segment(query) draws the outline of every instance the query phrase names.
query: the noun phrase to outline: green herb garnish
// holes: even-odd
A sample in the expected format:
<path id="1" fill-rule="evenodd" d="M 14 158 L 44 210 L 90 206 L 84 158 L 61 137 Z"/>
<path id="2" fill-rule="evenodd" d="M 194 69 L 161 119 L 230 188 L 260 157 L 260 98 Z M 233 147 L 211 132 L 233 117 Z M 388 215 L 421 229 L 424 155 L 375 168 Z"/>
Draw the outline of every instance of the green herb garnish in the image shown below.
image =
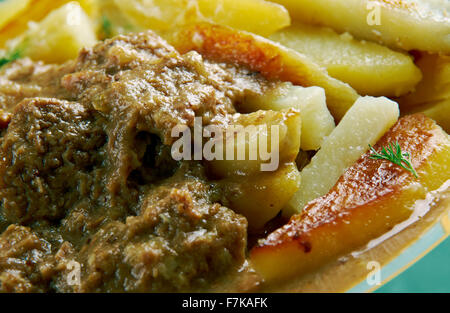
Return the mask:
<path id="1" fill-rule="evenodd" d="M 391 162 L 401 167 L 410 172 L 418 179 L 418 175 L 411 163 L 411 155 L 407 152 L 402 152 L 398 141 L 394 144 L 389 144 L 388 148 L 383 147 L 380 154 L 369 144 L 369 148 L 373 153 L 369 157 L 376 160 L 386 160 Z"/>
<path id="2" fill-rule="evenodd" d="M 20 56 L 21 56 L 19 51 L 14 51 L 14 52 L 9 55 L 10 56 L 0 58 L 0 67 L 1 67 L 6 64 L 16 60 L 20 58 Z"/>
<path id="3" fill-rule="evenodd" d="M 112 35 L 112 24 L 110 20 L 105 16 L 102 16 L 101 26 L 103 34 L 104 34 L 106 38 L 110 38 Z"/>

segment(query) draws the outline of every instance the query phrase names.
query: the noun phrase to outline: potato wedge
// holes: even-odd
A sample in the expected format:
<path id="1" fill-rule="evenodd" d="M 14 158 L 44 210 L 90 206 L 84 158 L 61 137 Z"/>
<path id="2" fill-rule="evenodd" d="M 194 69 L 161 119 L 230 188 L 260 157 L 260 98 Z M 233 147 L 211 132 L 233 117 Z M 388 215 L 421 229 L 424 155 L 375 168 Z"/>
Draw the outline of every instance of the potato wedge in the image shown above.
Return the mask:
<path id="1" fill-rule="evenodd" d="M 450 97 L 448 98 L 437 102 L 433 102 L 427 105 L 415 108 L 412 112 L 417 113 L 422 113 L 432 119 L 448 133 L 450 133 Z"/>
<path id="2" fill-rule="evenodd" d="M 217 24 L 229 26 L 234 28 L 247 31 L 264 36 L 268 36 L 278 30 L 290 25 L 290 17 L 288 12 L 284 7 L 274 3 L 262 0 L 198 0 L 200 11 L 206 19 Z"/>
<path id="3" fill-rule="evenodd" d="M 422 80 L 418 85 L 415 91 L 398 99 L 401 110 L 404 114 L 423 113 L 437 122 L 446 132 L 450 132 L 450 56 L 440 55 L 434 54 L 420 53 L 417 58 L 417 64 L 425 75 Z"/>
<path id="4" fill-rule="evenodd" d="M 342 118 L 346 111 L 351 107 L 358 97 L 357 93 L 348 85 L 330 77 L 322 68 L 305 56 L 295 51 L 253 34 L 242 31 L 237 31 L 227 27 L 203 23 L 185 28 L 172 36 L 169 40 L 181 53 L 195 50 L 207 58 L 246 66 L 250 69 L 261 73 L 269 79 L 279 79 L 283 81 L 289 81 L 296 85 L 308 86 L 318 86 L 324 88 L 327 98 L 327 104 L 330 111 L 336 119 Z"/>
<path id="5" fill-rule="evenodd" d="M 300 149 L 301 121 L 299 112 L 293 109 L 279 111 L 281 112 L 269 111 L 259 111 L 249 114 L 237 114 L 234 118 L 231 125 L 226 128 L 227 133 L 218 140 L 224 141 L 224 146 L 221 160 L 212 160 L 207 163 L 208 170 L 214 176 L 218 178 L 233 177 L 241 177 L 245 175 L 250 175 L 259 174 L 263 171 L 272 172 L 277 170 L 279 166 L 285 163 L 294 162 Z M 231 132 L 232 126 L 242 127 L 242 129 L 236 128 Z M 261 155 L 261 151 L 269 153 L 270 155 Z M 234 154 L 230 156 L 228 151 L 230 151 Z M 261 146 L 262 141 L 266 146 Z"/>
<path id="6" fill-rule="evenodd" d="M 16 42 L 11 45 L 10 51 L 18 51 L 21 56 L 27 56 L 35 60 L 41 60 L 48 63 L 62 63 L 68 60 L 76 58 L 81 48 L 94 45 L 97 41 L 95 33 L 90 20 L 80 5 L 76 2 L 71 2 L 53 11 L 39 23 L 31 24 L 29 30 Z"/>
<path id="7" fill-rule="evenodd" d="M 260 230 L 265 224 L 276 216 L 293 195 L 300 188 L 300 174 L 294 162 L 282 165 L 276 172 L 262 172 L 258 174 L 249 176 L 232 177 L 219 181 L 222 187 L 224 200 L 230 208 L 246 217 L 251 231 Z"/>
<path id="8" fill-rule="evenodd" d="M 301 130 L 301 149 L 306 151 L 309 150 L 318 150 L 321 146 L 325 138 L 332 132 L 335 127 L 335 123 L 333 118 L 326 105 L 326 98 L 323 88 L 317 87 L 308 87 L 294 86 L 290 83 L 284 83 L 270 90 L 262 95 L 248 95 L 239 107 L 239 111 L 250 112 L 258 110 L 280 110 L 292 108 L 296 108 L 300 111 L 302 123 Z"/>
<path id="9" fill-rule="evenodd" d="M 121 11 L 130 22 L 135 25 L 144 29 L 151 29 L 158 32 L 171 30 L 187 23 L 194 22 L 201 18 L 196 1 L 188 0 L 154 0 L 150 1 L 144 0 L 129 0 L 125 1 L 121 0 L 112 0 L 117 8 Z"/>
<path id="10" fill-rule="evenodd" d="M 413 115 L 402 118 L 376 145 L 374 149 L 378 150 L 392 142 L 398 141 L 403 151 L 409 151 L 412 156 L 412 162 L 419 175 L 418 180 L 410 173 L 390 162 L 370 159 L 368 152 L 355 164 L 347 170 L 328 194 L 309 203 L 302 214 L 292 217 L 288 224 L 272 233 L 267 238 L 260 241 L 250 254 L 251 263 L 260 275 L 268 282 L 280 280 L 312 271 L 331 260 L 361 247 L 369 241 L 380 236 L 411 215 L 415 202 L 425 198 L 427 193 L 440 187 L 450 179 L 450 146 L 449 137 L 431 120 L 422 115 Z"/>
<path id="11" fill-rule="evenodd" d="M 328 28 L 324 28 L 307 25 L 298 24 L 279 31 L 268 38 L 306 55 L 319 64 L 327 69 L 329 75 L 351 85 L 359 94 L 363 95 L 397 97 L 412 91 L 421 78 L 421 72 L 415 65 L 411 56 L 404 53 L 398 52 L 372 42 L 360 41 L 356 40 L 348 33 L 340 35 Z"/>
<path id="12" fill-rule="evenodd" d="M 141 0 L 113 0 L 116 5 L 132 23 L 140 27 L 153 30 L 159 32 L 164 32 L 174 30 L 184 25 L 193 23 L 206 21 L 217 24 L 224 25 L 252 32 L 263 35 L 269 35 L 282 28 L 290 25 L 290 18 L 289 14 L 285 8 L 277 4 L 262 0 L 155 0 L 151 1 Z"/>
<path id="13" fill-rule="evenodd" d="M 441 102 L 436 104 L 432 104 L 431 106 L 427 108 L 422 111 L 425 115 L 431 118 L 436 121 L 438 125 L 439 125 L 448 133 L 450 133 L 450 98 L 446 99 Z"/>
<path id="14" fill-rule="evenodd" d="M 31 1 L 27 8 L 7 24 L 4 28 L 0 30 L 0 48 L 5 47 L 6 42 L 24 33 L 28 28 L 28 22 L 39 22 L 53 10 L 73 0 L 31 0 Z M 78 0 L 79 3 L 88 14 L 94 14 L 95 10 L 95 0 Z M 12 1 L 17 2 L 17 0 Z"/>
<path id="15" fill-rule="evenodd" d="M 445 100 L 450 98 L 450 56 L 422 53 L 417 58 L 417 64 L 423 74 L 423 78 L 417 86 L 415 91 L 398 99 L 400 105 L 402 110 L 409 112 L 416 107 Z"/>
<path id="16" fill-rule="evenodd" d="M 302 186 L 289 202 L 283 212 L 284 215 L 288 217 L 294 214 L 299 213 L 308 202 L 318 197 L 325 195 L 335 184 L 348 167 L 350 167 L 363 154 L 369 149 L 368 144 L 374 145 L 396 122 L 399 115 L 398 104 L 386 98 L 363 97 L 358 99 L 342 120 L 324 142 L 318 153 L 313 157 L 311 161 L 301 172 Z"/>
<path id="17" fill-rule="evenodd" d="M 281 4 L 287 8 L 293 18 L 306 23 L 327 26 L 331 27 L 339 32 L 350 32 L 358 38 L 376 41 L 388 46 L 409 50 L 417 50 L 450 53 L 450 3 L 445 0 L 436 0 L 432 1 L 426 0 L 347 0 L 343 1 L 329 0 L 274 0 L 274 2 Z"/>
<path id="18" fill-rule="evenodd" d="M 18 15 L 26 9 L 30 3 L 31 0 L 3 0 L 5 1 L 0 1 L 0 29 L 1 29 Z"/>

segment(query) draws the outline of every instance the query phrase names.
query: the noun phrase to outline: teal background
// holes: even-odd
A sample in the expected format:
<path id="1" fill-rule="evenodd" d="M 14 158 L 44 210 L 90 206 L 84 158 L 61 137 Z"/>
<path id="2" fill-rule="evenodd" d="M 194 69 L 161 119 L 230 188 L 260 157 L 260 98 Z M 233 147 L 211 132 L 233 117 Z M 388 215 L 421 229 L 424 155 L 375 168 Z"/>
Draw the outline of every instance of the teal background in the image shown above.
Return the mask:
<path id="1" fill-rule="evenodd" d="M 432 293 L 436 293 L 441 292 L 450 293 L 450 236 L 440 244 L 416 263 L 401 274 L 386 284 L 374 292 L 381 293 L 409 292 Z"/>

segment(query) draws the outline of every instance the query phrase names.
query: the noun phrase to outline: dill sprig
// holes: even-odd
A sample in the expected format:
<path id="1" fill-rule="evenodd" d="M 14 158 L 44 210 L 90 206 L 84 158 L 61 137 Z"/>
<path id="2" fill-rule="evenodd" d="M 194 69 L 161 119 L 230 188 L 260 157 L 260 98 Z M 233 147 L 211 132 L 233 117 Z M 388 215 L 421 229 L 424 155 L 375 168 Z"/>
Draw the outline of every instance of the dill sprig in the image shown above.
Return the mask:
<path id="1" fill-rule="evenodd" d="M 401 167 L 410 172 L 418 179 L 418 175 L 411 163 L 411 155 L 407 152 L 402 152 L 397 140 L 394 145 L 391 142 L 387 148 L 383 147 L 380 153 L 378 152 L 369 144 L 369 147 L 373 154 L 369 156 L 371 159 L 380 160 L 386 160 L 391 162 Z"/>

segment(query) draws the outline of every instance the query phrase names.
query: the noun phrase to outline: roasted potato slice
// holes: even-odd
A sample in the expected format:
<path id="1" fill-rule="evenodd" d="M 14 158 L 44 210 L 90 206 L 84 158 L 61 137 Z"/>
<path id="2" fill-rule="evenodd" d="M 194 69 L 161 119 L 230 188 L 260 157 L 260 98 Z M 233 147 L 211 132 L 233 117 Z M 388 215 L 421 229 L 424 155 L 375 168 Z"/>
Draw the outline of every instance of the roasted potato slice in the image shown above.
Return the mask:
<path id="1" fill-rule="evenodd" d="M 283 81 L 289 81 L 296 85 L 307 87 L 312 86 L 318 86 L 325 89 L 328 108 L 336 119 L 342 118 L 346 111 L 351 107 L 358 97 L 357 93 L 348 85 L 330 77 L 327 72 L 310 59 L 302 54 L 261 37 L 244 31 L 239 31 L 226 27 L 204 23 L 185 28 L 167 39 L 182 53 L 195 50 L 207 58 L 246 66 L 252 70 L 259 72 L 269 79 L 279 79 Z"/>
<path id="2" fill-rule="evenodd" d="M 73 0 L 31 0 L 31 1 L 25 10 L 18 14 L 15 19 L 10 21 L 4 28 L 0 30 L 0 48 L 5 46 L 6 42 L 24 33 L 28 28 L 29 22 L 38 22 L 47 16 L 50 12 Z M 95 13 L 95 0 L 78 0 L 78 2 L 86 12 L 90 15 Z M 18 2 L 18 0 L 13 0 L 13 2 Z"/>
<path id="3" fill-rule="evenodd" d="M 335 184 L 338 179 L 345 171 L 349 167 L 363 154 L 369 149 L 368 144 L 374 145 L 397 121 L 399 114 L 398 104 L 386 98 L 363 97 L 358 99 L 342 120 L 324 142 L 317 154 L 313 157 L 311 161 L 301 172 L 302 186 L 289 202 L 283 212 L 287 216 L 301 212 L 304 206 L 310 201 L 327 193 Z"/>
<path id="4" fill-rule="evenodd" d="M 265 93 L 261 95 L 248 95 L 239 107 L 239 111 L 250 112 L 260 110 L 280 110 L 292 108 L 296 108 L 300 111 L 302 120 L 301 133 L 301 149 L 306 150 L 319 150 L 324 139 L 332 132 L 335 127 L 335 122 L 326 105 L 326 98 L 323 88 L 317 87 L 308 87 L 294 86 L 290 83 L 286 82 L 269 90 Z"/>
<path id="5" fill-rule="evenodd" d="M 423 113 L 437 122 L 446 132 L 450 132 L 450 56 L 424 53 L 419 53 L 417 57 L 417 64 L 424 74 L 422 81 L 418 85 L 415 91 L 398 99 L 401 110 L 404 114 Z"/>
<path id="6" fill-rule="evenodd" d="M 299 189 L 301 181 L 299 172 L 295 163 L 288 163 L 280 166 L 278 170 L 274 172 L 261 172 L 257 174 L 249 176 L 231 177 L 220 181 L 220 185 L 223 186 L 223 192 L 224 202 L 235 211 L 245 216 L 248 220 L 250 231 L 260 230 L 264 225 L 278 214 L 295 192 Z"/>
<path id="7" fill-rule="evenodd" d="M 10 51 L 17 51 L 22 56 L 27 56 L 35 60 L 41 60 L 48 63 L 62 63 L 68 60 L 76 58 L 81 48 L 94 45 L 97 41 L 96 34 L 89 18 L 80 5 L 76 2 L 70 2 L 53 11 L 41 21 L 37 23 L 30 24 L 30 28 L 9 47 Z"/>
<path id="8" fill-rule="evenodd" d="M 260 0 L 198 0 L 200 11 L 206 19 L 217 24 L 224 25 L 266 36 L 271 34 L 278 30 L 290 25 L 290 17 L 288 11 L 282 6 L 268 1 Z"/>
<path id="9" fill-rule="evenodd" d="M 30 3 L 31 0 L 3 0 L 5 1 L 0 1 L 0 29 L 2 28 L 19 14 L 27 8 Z"/>
<path id="10" fill-rule="evenodd" d="M 440 101 L 430 103 L 424 106 L 420 106 L 411 112 L 417 112 L 422 113 L 436 121 L 436 123 L 442 127 L 447 133 L 450 133 L 450 97 Z"/>
<path id="11" fill-rule="evenodd" d="M 206 162 L 207 169 L 210 176 L 219 178 L 219 183 L 222 188 L 222 201 L 231 208 L 247 217 L 249 223 L 249 227 L 252 231 L 261 229 L 266 223 L 277 215 L 300 186 L 300 176 L 295 161 L 300 148 L 301 121 L 299 112 L 291 108 L 279 111 L 262 110 L 248 114 L 236 114 L 233 119 L 232 124 L 227 126 L 224 143 L 222 160 L 213 160 Z M 260 149 L 263 141 L 267 144 L 261 151 L 268 152 L 271 157 L 267 160 L 262 158 Z M 241 130 L 237 128 L 230 132 L 231 126 L 242 126 Z M 233 158 L 228 158 L 227 149 L 233 153 Z M 275 131 L 272 127 L 276 127 Z"/>
<path id="12" fill-rule="evenodd" d="M 450 98 L 450 56 L 436 54 L 420 53 L 417 57 L 417 64 L 423 74 L 423 78 L 417 86 L 415 91 L 398 99 L 401 108 L 407 112 L 410 111 L 416 107 L 426 105 L 434 102 L 438 102 Z"/>
<path id="13" fill-rule="evenodd" d="M 218 178 L 233 177 L 241 177 L 244 175 L 252 175 L 261 173 L 262 171 L 273 172 L 281 165 L 285 163 L 294 162 L 300 149 L 301 131 L 301 120 L 299 112 L 293 109 L 276 112 L 274 111 L 259 111 L 249 114 L 237 114 L 233 119 L 232 124 L 227 127 L 226 132 L 223 136 L 218 138 L 223 142 L 223 150 L 221 156 L 221 160 L 215 159 L 206 163 L 211 174 Z M 261 155 L 261 151 L 270 155 Z M 237 127 L 231 131 L 232 126 Z M 261 147 L 262 142 L 266 145 Z M 232 156 L 228 151 L 231 151 Z"/>
<path id="14" fill-rule="evenodd" d="M 262 0 L 155 0 L 151 1 L 143 0 L 114 0 L 115 4 L 125 15 L 128 19 L 138 26 L 147 29 L 151 29 L 158 32 L 164 32 L 173 30 L 187 24 L 207 21 L 218 24 L 232 27 L 253 32 L 262 35 L 269 35 L 282 28 L 290 25 L 290 18 L 289 14 L 285 8 L 277 4 Z"/>
<path id="15" fill-rule="evenodd" d="M 374 147 L 377 151 L 391 143 L 398 141 L 403 151 L 411 153 L 413 165 L 419 174 L 417 179 L 410 173 L 388 161 L 372 160 L 369 152 L 359 159 L 357 163 L 350 167 L 328 194 L 309 203 L 302 214 L 293 216 L 288 224 L 277 230 L 261 241 L 251 251 L 250 258 L 253 266 L 267 282 L 280 280 L 314 270 L 331 260 L 354 250 L 388 231 L 396 224 L 405 220 L 411 215 L 415 202 L 424 198 L 428 192 L 440 188 L 450 177 L 450 143 L 448 135 L 430 119 L 422 115 L 413 115 L 402 118 Z"/>
<path id="16" fill-rule="evenodd" d="M 274 0 L 274 2 L 281 4 L 287 8 L 293 18 L 306 23 L 327 26 L 331 27 L 339 32 L 348 31 L 360 39 L 376 41 L 388 46 L 408 50 L 417 50 L 450 53 L 450 3 L 445 0 L 436 0 L 432 1 L 426 0 L 347 0 L 343 1 L 329 0 Z"/>
<path id="17" fill-rule="evenodd" d="M 331 29 L 300 24 L 287 28 L 283 29 L 272 35 L 269 38 L 299 52 L 304 54 L 328 70 L 329 75 L 349 84 L 361 95 L 397 97 L 412 91 L 421 78 L 421 72 L 415 65 L 411 56 L 405 53 L 398 52 L 372 42 L 355 40 L 349 33 L 339 35 Z"/>
<path id="18" fill-rule="evenodd" d="M 178 27 L 187 23 L 197 21 L 200 17 L 200 15 L 196 1 L 188 0 L 154 0 L 150 1 L 144 0 L 129 0 L 125 1 L 121 0 L 112 0 L 119 10 L 124 14 L 127 19 L 135 25 L 144 29 L 151 29 L 155 31 L 166 31 Z"/>

